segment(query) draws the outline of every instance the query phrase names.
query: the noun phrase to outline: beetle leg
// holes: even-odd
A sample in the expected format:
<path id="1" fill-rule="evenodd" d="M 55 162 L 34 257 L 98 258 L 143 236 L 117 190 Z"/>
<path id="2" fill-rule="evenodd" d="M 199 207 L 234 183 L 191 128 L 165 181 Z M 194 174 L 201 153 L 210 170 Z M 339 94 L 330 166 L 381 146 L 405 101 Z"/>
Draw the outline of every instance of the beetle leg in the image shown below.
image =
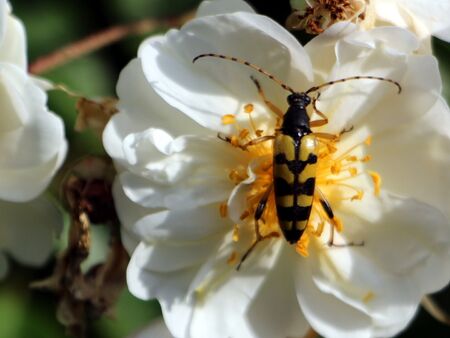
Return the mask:
<path id="1" fill-rule="evenodd" d="M 328 119 L 326 115 L 319 110 L 317 109 L 316 102 L 319 98 L 320 97 L 320 93 L 318 93 L 318 94 L 312 101 L 312 106 L 314 110 L 315 113 L 319 115 L 322 119 L 311 121 L 310 122 L 310 127 L 319 127 L 327 124 L 328 123 Z"/>
<path id="2" fill-rule="evenodd" d="M 245 252 L 235 270 L 239 270 L 242 264 L 247 258 L 259 242 L 270 238 L 279 237 L 279 232 L 272 232 L 265 236 L 261 235 L 259 225 L 259 221 L 262 216 L 266 206 L 273 187 L 273 182 L 267 189 L 262 197 L 259 202 L 254 214 L 255 226 L 255 232 L 256 238 L 255 240 L 246 252 Z"/>
<path id="3" fill-rule="evenodd" d="M 334 134 L 329 133 L 315 132 L 311 134 L 313 135 L 320 139 L 323 139 L 331 141 L 337 141 L 339 138 L 339 136 Z"/>
<path id="4" fill-rule="evenodd" d="M 246 150 L 247 150 L 247 147 L 251 146 L 264 142 L 271 140 L 272 140 L 277 136 L 273 135 L 265 135 L 267 136 L 262 136 L 251 140 L 239 146 L 241 149 Z"/>
<path id="5" fill-rule="evenodd" d="M 313 132 L 312 134 L 318 138 L 321 139 L 323 139 L 331 141 L 339 141 L 341 136 L 344 134 L 353 130 L 353 126 L 350 126 L 352 127 L 342 129 L 337 135 L 329 133 L 317 132 Z"/>
<path id="6" fill-rule="evenodd" d="M 240 148 L 243 150 L 247 150 L 248 147 L 251 146 L 274 139 L 277 135 L 268 135 L 259 137 L 251 140 L 243 144 L 239 144 L 238 142 L 234 143 L 231 137 L 225 136 L 218 132 L 217 137 L 221 140 L 231 144 L 232 145 Z"/>
<path id="7" fill-rule="evenodd" d="M 258 93 L 264 102 L 268 107 L 271 111 L 277 115 L 282 118 L 284 114 L 284 112 L 274 104 L 266 98 L 266 97 L 261 85 L 257 79 L 252 76 L 251 75 L 251 79 L 254 83 L 257 88 L 258 92 Z"/>
<path id="8" fill-rule="evenodd" d="M 356 246 L 360 246 L 364 245 L 364 242 L 358 243 L 351 242 L 344 244 L 335 244 L 334 241 L 334 232 L 336 227 L 338 227 L 338 222 L 335 217 L 331 207 L 329 203 L 322 192 L 321 192 L 319 188 L 314 189 L 318 192 L 319 196 L 319 200 L 323 209 L 325 212 L 330 221 L 330 237 L 328 241 L 328 246 L 339 247 Z"/>

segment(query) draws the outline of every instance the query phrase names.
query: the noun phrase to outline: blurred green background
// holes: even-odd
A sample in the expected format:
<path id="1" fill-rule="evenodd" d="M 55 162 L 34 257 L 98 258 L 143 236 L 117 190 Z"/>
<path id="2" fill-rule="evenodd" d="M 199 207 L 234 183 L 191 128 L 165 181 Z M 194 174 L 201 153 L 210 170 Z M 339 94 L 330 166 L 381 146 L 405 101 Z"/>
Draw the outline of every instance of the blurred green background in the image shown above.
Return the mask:
<path id="1" fill-rule="evenodd" d="M 27 28 L 29 56 L 30 63 L 37 58 L 98 31 L 114 25 L 130 22 L 149 17 L 159 18 L 178 15 L 196 6 L 201 1 L 195 0 L 99 0 L 94 1 L 54 0 L 10 0 L 14 14 L 22 20 Z M 52 272 L 53 261 L 40 269 L 28 269 L 11 262 L 8 278 L 0 282 L 0 338 L 56 338 L 65 337 L 64 328 L 56 321 L 55 314 L 56 300 L 51 294 L 29 290 L 28 285 L 31 281 L 42 279 Z M 134 36 L 44 74 L 45 77 L 57 83 L 62 83 L 75 92 L 91 97 L 114 96 L 114 89 L 120 70 L 135 56 L 139 44 L 144 36 Z M 124 290 L 117 308 L 116 320 L 103 319 L 93 323 L 88 337 L 110 338 L 123 337 L 137 331 L 155 317 L 160 315 L 159 305 L 155 301 L 149 302 L 140 301 Z M 75 117 L 75 100 L 60 92 L 52 92 L 49 97 L 49 107 L 63 117 L 66 123 L 66 131 L 71 146 L 70 159 L 74 159 L 87 153 L 88 148 L 90 154 L 102 154 L 103 150 L 100 142 L 91 132 L 78 133 L 73 132 Z M 402 333 L 399 337 L 450 337 L 450 329 L 437 322 L 422 310 L 418 317 L 406 332 Z M 439 59 L 445 85 L 444 92 L 448 102 L 450 98 L 450 45 L 435 39 L 434 44 L 436 54 Z M 251 2 L 259 12 L 273 17 L 282 23 L 289 13 L 288 0 L 265 2 L 255 0 Z M 450 294 L 448 290 L 438 294 L 438 300 L 450 310 Z M 99 241 L 105 243 L 107 233 L 100 228 L 95 234 Z"/>

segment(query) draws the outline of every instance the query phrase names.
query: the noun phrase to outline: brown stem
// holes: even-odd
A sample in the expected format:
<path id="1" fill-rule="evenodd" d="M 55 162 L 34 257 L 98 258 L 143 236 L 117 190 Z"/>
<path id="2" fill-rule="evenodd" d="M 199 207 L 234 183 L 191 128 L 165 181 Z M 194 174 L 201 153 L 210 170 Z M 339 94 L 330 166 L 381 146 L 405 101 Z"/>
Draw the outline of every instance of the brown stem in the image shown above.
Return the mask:
<path id="1" fill-rule="evenodd" d="M 114 26 L 101 31 L 59 49 L 34 61 L 29 67 L 29 72 L 36 75 L 41 74 L 101 48 L 116 42 L 130 35 L 137 35 L 147 33 L 159 27 L 164 26 L 174 27 L 182 25 L 194 16 L 194 12 L 189 12 L 178 17 L 167 19 L 145 19 L 129 24 Z"/>

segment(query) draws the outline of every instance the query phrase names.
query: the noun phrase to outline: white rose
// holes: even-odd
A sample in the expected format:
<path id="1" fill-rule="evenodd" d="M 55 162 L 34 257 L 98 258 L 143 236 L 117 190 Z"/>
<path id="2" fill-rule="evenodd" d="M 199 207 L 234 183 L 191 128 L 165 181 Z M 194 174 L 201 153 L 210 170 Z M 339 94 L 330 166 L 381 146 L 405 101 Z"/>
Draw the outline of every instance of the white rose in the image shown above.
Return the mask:
<path id="1" fill-rule="evenodd" d="M 402 331 L 412 319 L 422 297 L 443 287 L 450 279 L 449 181 L 450 116 L 448 107 L 440 96 L 441 84 L 435 57 L 415 54 L 419 43 L 413 35 L 401 28 L 387 27 L 361 33 L 354 25 L 338 24 L 303 47 L 285 30 L 269 18 L 251 13 L 249 9 L 229 14 L 232 9 L 220 1 L 203 4 L 199 16 L 179 30 L 171 30 L 164 36 L 152 37 L 142 43 L 138 55 L 122 72 L 117 86 L 120 112 L 111 119 L 104 132 L 104 145 L 121 170 L 115 185 L 115 202 L 123 227 L 123 239 L 132 256 L 126 277 L 130 291 L 141 299 L 158 298 L 168 327 L 174 337 L 301 337 L 311 327 L 324 337 L 387 337 Z M 308 229 L 296 245 L 289 245 L 282 236 L 259 243 L 238 272 L 235 267 L 254 239 L 253 213 L 272 179 L 271 167 L 273 152 L 269 141 L 248 147 L 247 152 L 217 138 L 218 131 L 242 144 L 260 134 L 273 135 L 277 120 L 260 98 L 250 76 L 258 78 L 268 98 L 285 112 L 287 92 L 277 84 L 246 66 L 217 58 L 203 59 L 193 65 L 192 58 L 203 53 L 220 53 L 244 59 L 259 65 L 300 92 L 323 82 L 350 76 L 379 76 L 397 81 L 403 86 L 400 96 L 392 83 L 370 80 L 350 81 L 323 89 L 317 107 L 329 117 L 329 124 L 313 131 L 336 133 L 352 126 L 353 130 L 342 135 L 340 142 L 326 142 L 321 146 L 316 184 L 330 202 L 334 212 L 343 221 L 343 230 L 336 234 L 336 243 L 365 242 L 359 246 L 328 247 L 330 220 L 324 217 L 319 201 L 314 201 Z M 263 229 L 265 233 L 280 232 L 272 196 L 266 208 Z M 318 231 L 322 222 L 326 226 L 323 232 Z"/>
<path id="2" fill-rule="evenodd" d="M 6 0 L 0 0 L 0 100 L 1 104 L 0 115 L 0 249 L 5 250 L 20 261 L 31 264 L 42 263 L 51 251 L 53 234 L 62 225 L 62 218 L 55 206 L 40 196 L 64 160 L 67 149 L 62 120 L 46 107 L 47 96 L 44 90 L 39 86 L 40 82 L 31 77 L 27 72 L 25 31 L 21 22 L 11 15 L 9 5 Z M 6 266 L 1 262 L 0 270 L 5 271 Z"/>

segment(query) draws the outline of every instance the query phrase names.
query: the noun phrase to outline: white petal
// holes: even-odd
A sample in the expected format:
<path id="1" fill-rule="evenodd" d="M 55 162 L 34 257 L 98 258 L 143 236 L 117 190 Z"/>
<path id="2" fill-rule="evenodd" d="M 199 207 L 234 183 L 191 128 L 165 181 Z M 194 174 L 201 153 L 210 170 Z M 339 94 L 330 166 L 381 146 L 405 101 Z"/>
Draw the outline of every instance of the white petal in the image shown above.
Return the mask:
<path id="1" fill-rule="evenodd" d="M 127 173 L 120 174 L 120 179 L 127 197 L 134 202 L 142 206 L 152 208 L 189 209 L 195 208 L 207 204 L 223 201 L 227 198 L 230 190 L 230 183 L 226 180 L 220 179 L 208 179 L 208 183 L 212 186 L 194 185 L 189 182 L 186 184 L 178 184 L 177 187 L 169 185 L 165 186 L 152 183 L 145 179 L 135 175 Z"/>
<path id="2" fill-rule="evenodd" d="M 131 254 L 139 243 L 141 239 L 133 232 L 134 225 L 139 218 L 143 217 L 150 212 L 147 208 L 144 208 L 133 202 L 127 198 L 122 188 L 118 179 L 116 179 L 113 185 L 113 193 L 114 201 L 116 209 L 121 225 L 121 229 L 122 241 L 127 251 Z"/>
<path id="3" fill-rule="evenodd" d="M 159 298 L 165 299 L 167 302 L 181 295 L 185 295 L 188 289 L 190 281 L 191 281 L 197 269 L 193 268 L 182 270 L 166 272 L 149 271 L 142 265 L 141 256 L 141 251 L 146 249 L 146 243 L 140 243 L 131 257 L 127 270 L 127 284 L 130 290 L 130 292 L 138 298 L 148 300 L 148 299 Z"/>
<path id="4" fill-rule="evenodd" d="M 248 314 L 248 318 L 257 337 L 279 338 L 292 337 L 303 337 L 310 327 L 303 314 L 297 302 L 295 285 L 292 273 L 292 266 L 294 266 L 292 251 L 291 247 L 283 243 L 282 248 L 283 252 L 279 255 L 278 259 L 249 307 Z"/>
<path id="5" fill-rule="evenodd" d="M 406 196 L 410 196 L 435 206 L 441 210 L 450 220 L 450 193 L 448 188 L 450 184 L 450 159 L 446 154 L 450 154 L 450 110 L 441 98 L 429 111 L 418 118 L 379 134 L 374 134 L 372 146 L 368 149 L 374 160 L 369 163 L 370 168 L 380 173 L 383 181 L 383 187 L 390 191 Z"/>
<path id="6" fill-rule="evenodd" d="M 245 162 L 245 157 L 250 156 L 243 151 L 239 151 L 215 137 L 205 138 L 190 136 L 185 136 L 172 140 L 166 136 L 164 142 L 161 137 L 155 138 L 155 129 L 130 139 L 128 148 L 129 158 L 139 158 L 148 161 L 144 163 L 138 163 L 134 169 L 138 175 L 127 172 L 121 174 L 120 179 L 128 198 L 142 206 L 155 208 L 162 207 L 173 209 L 187 209 L 202 205 L 226 200 L 234 185 L 228 177 L 230 171 Z"/>
<path id="7" fill-rule="evenodd" d="M 226 263 L 233 249 L 231 235 L 224 240 L 216 256 L 212 256 L 204 265 L 191 285 L 191 290 L 195 291 L 192 297 L 196 300 L 195 309 L 191 321 L 190 334 L 194 337 L 205 338 L 213 336 L 218 338 L 237 337 L 256 337 L 258 323 L 251 316 L 251 305 L 261 287 L 268 276 L 268 272 L 272 270 L 279 254 L 281 242 L 266 241 L 256 248 L 252 255 L 237 272 L 235 267 Z M 261 337 L 270 337 L 264 335 Z"/>
<path id="8" fill-rule="evenodd" d="M 242 11 L 247 12 L 254 13 L 252 7 L 242 0 L 213 0 L 211 1 L 204 1 L 200 4 L 196 14 L 197 17 L 209 16 L 214 15 L 232 13 Z"/>
<path id="9" fill-rule="evenodd" d="M 171 105 L 179 109 L 203 126 L 216 130 L 229 130 L 221 125 L 222 115 L 236 113 L 241 106 L 251 100 L 257 100 L 256 90 L 249 77 L 256 72 L 247 67 L 222 60 L 200 60 L 192 65 L 192 59 L 202 53 L 220 53 L 242 58 L 257 64 L 285 80 L 289 81 L 291 85 L 304 84 L 311 76 L 311 66 L 307 55 L 297 41 L 280 26 L 268 18 L 249 13 L 240 12 L 233 15 L 208 16 L 196 19 L 187 24 L 179 31 L 172 30 L 163 37 L 151 38 L 140 47 L 139 56 L 142 60 L 146 77 L 156 91 Z M 275 84 L 264 79 L 263 86 L 281 103 L 287 94 Z M 269 53 L 256 53 L 262 49 L 272 51 Z M 255 45 L 259 46 L 256 50 Z"/>
<path id="10" fill-rule="evenodd" d="M 44 263 L 53 249 L 53 241 L 56 234 L 61 230 L 63 222 L 62 215 L 55 206 L 42 196 L 36 199 L 25 203 L 12 203 L 0 201 L 0 248 L 7 252 L 20 262 L 29 265 L 39 265 Z"/>
<path id="11" fill-rule="evenodd" d="M 335 50 L 336 42 L 357 30 L 357 26 L 347 22 L 340 22 L 330 27 L 322 33 L 318 35 L 306 44 L 305 49 L 310 57 L 315 73 L 320 76 L 320 80 L 323 81 L 328 75 L 336 61 L 336 55 Z"/>
<path id="12" fill-rule="evenodd" d="M 445 0 L 426 1 L 416 0 L 397 0 L 398 5 L 406 9 L 412 16 L 415 20 L 420 22 L 420 25 L 424 26 L 430 33 L 446 41 L 450 41 L 450 24 L 448 20 L 448 16 L 450 12 L 450 3 Z M 419 26 L 419 23 L 414 24 Z"/>
<path id="13" fill-rule="evenodd" d="M 450 280 L 450 264 L 447 259 L 450 252 L 450 229 L 444 216 L 435 209 L 431 207 L 413 200 L 402 199 L 397 197 L 384 195 L 380 202 L 384 209 L 382 218 L 373 224 L 360 219 L 343 214 L 345 241 L 364 239 L 364 245 L 360 247 L 330 248 L 320 247 L 308 259 L 315 284 L 322 292 L 330 294 L 372 318 L 374 329 L 387 331 L 404 329 L 414 315 L 421 298 L 425 294 L 436 291 L 444 286 Z"/>
<path id="14" fill-rule="evenodd" d="M 189 268 L 197 266 L 203 262 L 205 257 L 208 257 L 216 251 L 218 242 L 209 240 L 204 240 L 199 242 L 171 243 L 141 243 L 133 253 L 133 257 L 135 265 L 148 271 L 165 273 Z"/>
<path id="15" fill-rule="evenodd" d="M 2 158 L 0 158 L 0 167 L 7 169 L 25 169 L 30 166 L 35 165 L 41 165 L 50 161 L 60 152 L 62 147 L 65 146 L 63 123 L 62 119 L 52 113 L 43 111 L 35 113 L 39 116 L 24 128 L 17 129 L 13 132 L 0 134 L 0 150 L 2 153 Z"/>
<path id="16" fill-rule="evenodd" d="M 19 202 L 26 201 L 36 197 L 43 192 L 50 182 L 55 173 L 61 165 L 65 157 L 67 150 L 67 143 L 64 141 L 59 153 L 47 163 L 40 165 L 23 169 L 14 169 L 6 170 L 0 169 L 0 199 Z"/>
<path id="17" fill-rule="evenodd" d="M 135 264 L 135 259 L 133 254 L 129 263 L 127 270 L 127 284 L 131 293 L 141 299 L 146 299 L 159 298 L 166 324 L 171 332 L 176 337 L 188 337 L 187 333 L 193 308 L 186 300 L 186 296 L 189 285 L 197 269 L 191 269 L 166 273 L 149 272 L 145 270 L 140 266 Z"/>
<path id="18" fill-rule="evenodd" d="M 17 65 L 25 71 L 27 62 L 26 57 L 26 43 L 25 30 L 22 22 L 17 19 L 10 14 L 10 9 L 6 0 L 2 0 L 0 6 L 0 62 L 6 62 Z"/>
<path id="19" fill-rule="evenodd" d="M 195 241 L 208 239 L 212 242 L 217 240 L 216 236 L 231 229 L 232 225 L 228 219 L 219 217 L 219 204 L 214 204 L 188 210 L 165 210 L 156 212 L 148 215 L 142 218 L 135 224 L 134 231 L 137 234 L 144 240 L 149 240 L 183 242 Z"/>
<path id="20" fill-rule="evenodd" d="M 103 136 L 103 143 L 108 154 L 117 160 L 123 160 L 124 156 L 121 142 L 128 134 L 142 132 L 150 127 L 157 128 L 162 128 L 169 132 L 171 135 L 178 136 L 182 134 L 191 134 L 202 135 L 207 131 L 178 111 L 165 103 L 154 91 L 145 77 L 143 73 L 141 62 L 139 59 L 134 59 L 123 69 L 118 80 L 117 89 L 118 96 L 120 100 L 118 106 L 120 113 L 113 116 L 106 127 Z"/>
<path id="21" fill-rule="evenodd" d="M 309 259 L 298 258 L 303 260 L 302 262 L 294 265 L 293 270 L 295 275 L 297 296 L 299 304 L 307 320 L 314 329 L 321 335 L 325 337 L 340 338 L 367 338 L 371 337 L 370 327 L 371 323 L 370 317 L 341 301 L 332 295 L 322 292 L 315 284 L 312 279 L 310 262 L 313 262 Z"/>
<path id="22" fill-rule="evenodd" d="M 353 126 L 357 127 L 361 125 L 367 127 L 372 135 L 383 132 L 389 129 L 408 122 L 422 115 L 434 105 L 441 87 L 441 83 L 436 61 L 432 56 L 409 56 L 407 59 L 401 56 L 387 55 L 380 59 L 379 50 L 373 49 L 370 56 L 347 63 L 343 66 L 334 68 L 336 73 L 332 78 L 340 78 L 357 74 L 381 76 L 399 81 L 403 91 L 399 95 L 394 85 L 378 81 L 369 80 L 353 81 L 346 85 L 338 86 L 333 86 L 325 92 L 321 98 L 323 105 L 319 105 L 319 109 L 330 114 L 330 129 L 337 133 L 345 127 Z M 349 93 L 343 96 L 344 89 Z M 328 100 L 328 96 L 337 98 Z"/>
<path id="23" fill-rule="evenodd" d="M 64 137 L 64 126 L 61 118 L 48 111 L 46 107 L 46 93 L 34 83 L 32 79 L 28 77 L 24 70 L 9 64 L 0 64 L 1 86 L 0 94 L 1 98 L 5 108 L 0 112 L 0 173 L 0 198 L 15 201 L 23 201 L 31 199 L 40 194 L 64 159 L 67 149 L 67 144 Z"/>

